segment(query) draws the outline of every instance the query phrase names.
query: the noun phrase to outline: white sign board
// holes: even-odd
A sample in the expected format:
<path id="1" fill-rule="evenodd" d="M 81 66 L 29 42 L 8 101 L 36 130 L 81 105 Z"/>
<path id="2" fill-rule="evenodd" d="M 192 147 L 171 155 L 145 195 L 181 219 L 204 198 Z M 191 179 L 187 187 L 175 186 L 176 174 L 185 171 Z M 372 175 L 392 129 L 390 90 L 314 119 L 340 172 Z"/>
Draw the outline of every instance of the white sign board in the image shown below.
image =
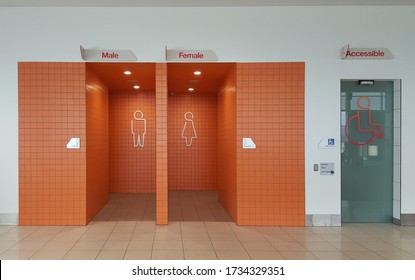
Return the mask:
<path id="1" fill-rule="evenodd" d="M 130 50 L 107 50 L 89 49 L 85 49 L 81 46 L 80 45 L 80 50 L 82 59 L 85 61 L 137 61 L 137 58 L 134 53 Z"/>
<path id="2" fill-rule="evenodd" d="M 385 48 L 350 48 L 349 44 L 347 44 L 341 49 L 340 58 L 346 60 L 374 60 L 393 59 L 393 56 L 389 49 Z"/>
<path id="3" fill-rule="evenodd" d="M 68 142 L 66 147 L 68 148 L 66 149 L 79 149 L 80 147 L 80 138 L 71 138 L 69 142 Z"/>
<path id="4" fill-rule="evenodd" d="M 200 62 L 207 61 L 218 61 L 218 58 L 215 53 L 211 50 L 168 50 L 166 47 L 166 61 L 172 61 L 193 62 L 202 61 Z"/>
<path id="5" fill-rule="evenodd" d="M 256 149 L 256 145 L 252 139 L 250 138 L 243 138 L 242 141 L 242 148 L 245 149 Z"/>
<path id="6" fill-rule="evenodd" d="M 333 163 L 320 163 L 320 175 L 326 175 L 333 176 L 335 172 L 334 168 L 335 164 Z"/>

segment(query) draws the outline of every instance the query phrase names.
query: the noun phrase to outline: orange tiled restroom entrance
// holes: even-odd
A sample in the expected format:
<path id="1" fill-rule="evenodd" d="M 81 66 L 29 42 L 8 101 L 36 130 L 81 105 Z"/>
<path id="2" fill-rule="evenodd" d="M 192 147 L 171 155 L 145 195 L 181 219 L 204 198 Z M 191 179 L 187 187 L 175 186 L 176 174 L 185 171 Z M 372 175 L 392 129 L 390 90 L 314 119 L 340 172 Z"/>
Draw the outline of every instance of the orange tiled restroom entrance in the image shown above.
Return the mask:
<path id="1" fill-rule="evenodd" d="M 19 225 L 86 225 L 104 208 L 110 197 L 127 194 L 153 197 L 153 200 L 136 200 L 136 207 L 141 208 L 143 203 L 154 203 L 154 213 L 146 213 L 161 225 L 177 218 L 178 213 L 171 202 L 184 195 L 217 192 L 218 201 L 237 225 L 278 226 L 305 226 L 304 151 L 304 63 L 86 63 L 20 62 L 18 66 L 19 86 Z M 252 138 L 256 145 L 256 149 L 242 149 L 242 138 Z M 66 148 L 70 138 L 80 138 L 80 149 Z M 131 71 L 130 76 L 123 73 L 127 70 Z M 190 213 L 190 208 L 180 214 Z M 195 75 L 196 69 L 202 75 Z"/>

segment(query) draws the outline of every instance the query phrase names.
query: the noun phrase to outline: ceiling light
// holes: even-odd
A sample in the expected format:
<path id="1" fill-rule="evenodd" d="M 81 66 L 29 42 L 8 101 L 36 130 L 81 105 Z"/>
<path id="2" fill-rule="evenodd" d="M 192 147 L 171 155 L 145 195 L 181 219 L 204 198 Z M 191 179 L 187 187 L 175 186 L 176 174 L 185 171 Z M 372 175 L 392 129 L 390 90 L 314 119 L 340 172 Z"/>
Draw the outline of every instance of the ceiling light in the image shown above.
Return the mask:
<path id="1" fill-rule="evenodd" d="M 139 89 L 140 87 L 141 86 L 135 85 L 134 84 L 134 89 Z"/>
<path id="2" fill-rule="evenodd" d="M 131 75 L 132 73 L 133 72 L 126 70 L 128 71 L 124 71 L 124 74 L 127 75 Z"/>
<path id="3" fill-rule="evenodd" d="M 194 91 L 194 88 L 188 88 L 188 91 L 192 91 L 190 92 Z"/>
<path id="4" fill-rule="evenodd" d="M 201 75 L 203 73 L 200 71 L 196 71 L 195 70 L 194 75 Z"/>

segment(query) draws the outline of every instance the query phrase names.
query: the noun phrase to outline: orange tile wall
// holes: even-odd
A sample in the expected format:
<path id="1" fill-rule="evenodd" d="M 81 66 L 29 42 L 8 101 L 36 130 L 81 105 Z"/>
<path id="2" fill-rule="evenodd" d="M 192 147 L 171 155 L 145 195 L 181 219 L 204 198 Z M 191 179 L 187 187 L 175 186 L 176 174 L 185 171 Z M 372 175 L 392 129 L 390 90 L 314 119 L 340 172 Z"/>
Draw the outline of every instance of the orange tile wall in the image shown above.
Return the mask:
<path id="1" fill-rule="evenodd" d="M 86 186 L 87 182 L 86 165 L 86 132 L 85 63 L 31 63 L 23 62 L 18 64 L 19 120 L 19 225 L 86 225 Z M 81 149 L 66 149 L 66 143 L 73 137 L 81 137 Z"/>
<path id="2" fill-rule="evenodd" d="M 194 93 L 177 93 L 168 96 L 168 186 L 169 190 L 217 190 L 217 146 L 218 139 L 217 126 L 217 93 Z M 182 138 L 182 134 L 185 123 L 184 114 L 191 111 L 194 115 L 193 122 L 197 138 L 192 140 L 192 145 L 188 147 L 186 144 L 186 140 Z M 191 127 L 187 126 L 188 132 L 192 132 Z M 189 137 L 194 133 L 188 133 Z"/>
<path id="3" fill-rule="evenodd" d="M 236 166 L 236 91 L 236 66 L 233 66 L 230 70 L 222 86 L 218 92 L 218 118 L 217 149 L 218 159 L 217 163 L 218 196 L 221 203 L 233 219 L 235 222 L 237 219 L 237 189 Z"/>
<path id="4" fill-rule="evenodd" d="M 168 153 L 167 136 L 168 138 L 167 129 L 167 125 L 168 121 L 167 116 L 167 63 L 157 63 L 156 66 L 156 223 L 160 225 L 168 223 L 168 158 L 167 160 Z"/>
<path id="5" fill-rule="evenodd" d="M 123 193 L 154 193 L 156 189 L 156 111 L 156 98 L 154 92 L 126 91 L 111 91 L 109 99 L 110 115 L 109 119 L 110 133 L 110 192 Z M 131 122 L 137 110 L 143 111 L 146 122 L 146 134 L 144 140 L 144 147 L 133 147 L 133 136 L 131 132 Z"/>
<path id="6" fill-rule="evenodd" d="M 87 67 L 86 70 L 86 110 L 87 148 L 86 152 L 87 162 L 87 191 L 86 195 L 87 211 L 87 221 L 89 222 L 108 201 L 109 189 L 109 140 L 108 117 L 108 89 L 103 82 L 92 70 Z"/>
<path id="7" fill-rule="evenodd" d="M 237 118 L 236 122 L 237 132 L 236 152 L 237 156 L 237 213 L 239 225 L 296 226 L 305 226 L 304 153 L 304 63 L 237 63 L 237 89 L 236 102 Z M 257 145 L 257 149 L 241 149 L 242 137 L 251 137 Z"/>

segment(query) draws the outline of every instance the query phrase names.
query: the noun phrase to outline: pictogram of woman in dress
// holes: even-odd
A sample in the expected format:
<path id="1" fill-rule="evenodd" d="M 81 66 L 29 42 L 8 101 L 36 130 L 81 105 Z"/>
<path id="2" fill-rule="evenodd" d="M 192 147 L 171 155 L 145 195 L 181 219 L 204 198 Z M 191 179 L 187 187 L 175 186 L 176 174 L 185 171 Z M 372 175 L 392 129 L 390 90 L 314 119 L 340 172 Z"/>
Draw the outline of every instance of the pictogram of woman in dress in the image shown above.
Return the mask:
<path id="1" fill-rule="evenodd" d="M 196 139 L 197 137 L 193 119 L 194 119 L 194 116 L 192 112 L 186 112 L 184 115 L 185 122 L 184 125 L 182 132 L 181 137 L 185 139 L 186 143 L 186 146 L 189 147 L 192 145 L 193 139 Z"/>

